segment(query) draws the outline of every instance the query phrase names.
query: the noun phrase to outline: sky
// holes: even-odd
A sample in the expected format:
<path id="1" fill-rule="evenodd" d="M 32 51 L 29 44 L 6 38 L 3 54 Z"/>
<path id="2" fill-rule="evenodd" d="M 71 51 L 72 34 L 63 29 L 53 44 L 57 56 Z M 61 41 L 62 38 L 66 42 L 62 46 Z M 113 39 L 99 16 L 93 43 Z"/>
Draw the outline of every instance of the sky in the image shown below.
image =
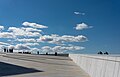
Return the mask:
<path id="1" fill-rule="evenodd" d="M 120 1 L 118 0 L 0 0 L 0 48 L 2 49 L 5 47 L 10 48 L 14 48 L 14 50 L 34 51 L 49 52 L 53 52 L 76 53 L 89 53 L 91 54 L 96 53 L 100 51 L 112 53 L 120 53 Z"/>

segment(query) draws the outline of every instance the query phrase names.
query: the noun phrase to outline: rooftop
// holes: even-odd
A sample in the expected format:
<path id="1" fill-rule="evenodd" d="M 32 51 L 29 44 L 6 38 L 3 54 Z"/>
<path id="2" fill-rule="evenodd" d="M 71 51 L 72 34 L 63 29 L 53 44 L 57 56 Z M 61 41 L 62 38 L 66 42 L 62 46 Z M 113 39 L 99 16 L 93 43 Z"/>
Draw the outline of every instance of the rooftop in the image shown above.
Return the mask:
<path id="1" fill-rule="evenodd" d="M 0 69 L 1 67 L 0 73 L 0 77 L 89 77 L 87 73 L 86 73 L 78 66 L 68 57 L 55 56 L 39 55 L 22 54 L 1 54 L 0 52 Z"/>

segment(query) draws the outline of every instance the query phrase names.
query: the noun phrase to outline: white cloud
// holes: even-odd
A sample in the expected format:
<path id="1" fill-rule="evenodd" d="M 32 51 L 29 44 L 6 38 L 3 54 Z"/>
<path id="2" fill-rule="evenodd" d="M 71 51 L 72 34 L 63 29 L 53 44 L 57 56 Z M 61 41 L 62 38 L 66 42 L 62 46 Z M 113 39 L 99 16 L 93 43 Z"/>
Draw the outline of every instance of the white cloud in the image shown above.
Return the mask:
<path id="1" fill-rule="evenodd" d="M 31 50 L 31 52 L 36 51 L 40 51 L 40 49 L 36 48 L 31 48 L 30 52 Z"/>
<path id="2" fill-rule="evenodd" d="M 0 45 L 11 45 L 9 44 L 4 42 L 0 42 Z"/>
<path id="3" fill-rule="evenodd" d="M 36 40 L 32 38 L 28 39 L 26 38 L 22 38 L 24 39 L 16 39 L 17 41 L 22 42 L 36 42 Z"/>
<path id="4" fill-rule="evenodd" d="M 42 35 L 38 32 L 28 32 L 24 35 L 30 37 L 38 37 Z"/>
<path id="5" fill-rule="evenodd" d="M 4 30 L 4 26 L 0 26 L 0 31 L 3 30 Z"/>
<path id="6" fill-rule="evenodd" d="M 67 35 L 60 36 L 55 34 L 56 35 L 45 35 L 41 37 L 38 39 L 36 40 L 39 42 L 46 42 L 56 44 L 62 44 L 66 42 L 84 42 L 88 40 L 87 37 L 86 37 L 82 35 L 75 36 Z"/>
<path id="7" fill-rule="evenodd" d="M 63 40 L 67 42 L 83 42 L 87 41 L 87 37 L 86 37 L 82 35 L 75 36 L 67 35 L 63 35 L 61 40 Z"/>
<path id="8" fill-rule="evenodd" d="M 6 48 L 13 48 L 14 50 L 14 52 L 24 52 L 22 51 L 26 52 L 30 52 L 39 51 L 41 50 L 37 48 L 33 48 L 29 47 L 30 45 L 31 44 L 27 45 L 28 43 L 25 44 L 18 44 L 14 46 L 12 45 L 11 45 Z M 1 46 L 0 44 L 0 48 L 4 48 L 6 46 Z M 32 47 L 32 42 L 31 45 Z"/>
<path id="9" fill-rule="evenodd" d="M 0 32 L 0 38 L 13 38 L 14 37 L 12 33 L 8 32 Z"/>
<path id="10" fill-rule="evenodd" d="M 22 30 L 24 29 L 13 27 L 9 27 L 8 31 L 12 31 L 14 35 L 18 36 L 16 35 L 20 36 L 24 36 L 26 33 L 26 31 Z"/>
<path id="11" fill-rule="evenodd" d="M 47 41 L 45 42 L 52 41 L 53 41 L 53 38 L 52 37 L 48 35 L 43 35 L 45 36 L 42 36 L 38 39 L 36 39 L 40 42 L 44 42 Z"/>
<path id="12" fill-rule="evenodd" d="M 83 23 L 79 24 L 76 24 L 78 25 L 74 28 L 77 30 L 81 30 L 85 29 L 92 28 L 92 26 L 88 26 L 87 24 Z"/>
<path id="13" fill-rule="evenodd" d="M 30 32 L 33 31 L 33 30 L 32 28 L 25 28 L 27 29 L 23 28 L 19 28 L 13 27 L 9 27 L 8 31 L 12 31 L 13 35 L 18 36 L 33 37 L 38 37 L 42 35 L 38 32 Z M 34 31 L 40 31 L 36 29 L 35 29 L 34 30 Z M 31 30 L 30 31 L 30 29 L 31 29 Z"/>
<path id="14" fill-rule="evenodd" d="M 74 14 L 80 14 L 80 12 L 74 12 Z"/>
<path id="15" fill-rule="evenodd" d="M 0 45 L 0 52 L 4 51 L 2 50 L 7 46 L 3 45 Z"/>
<path id="16" fill-rule="evenodd" d="M 23 45 L 32 46 L 36 46 L 40 44 L 38 43 L 26 43 Z"/>
<path id="17" fill-rule="evenodd" d="M 26 43 L 22 44 L 18 44 L 14 46 L 12 45 L 8 47 L 12 47 L 16 50 L 29 50 L 33 49 L 29 47 L 32 46 L 40 45 L 37 43 Z"/>
<path id="18" fill-rule="evenodd" d="M 84 42 L 88 40 L 86 36 L 80 35 L 75 36 L 73 35 L 62 35 L 62 36 L 55 34 L 47 35 L 43 35 L 42 37 L 41 32 L 43 31 L 38 28 L 49 28 L 46 26 L 34 23 L 26 22 L 25 21 L 22 25 L 26 26 L 24 27 L 19 27 L 21 28 L 17 27 L 19 28 L 15 27 L 9 27 L 7 31 L 8 32 L 0 32 L 0 38 L 11 38 L 6 40 L 10 43 L 8 43 L 0 42 L 0 46 L 2 47 L 4 46 L 10 48 L 14 48 L 14 49 L 19 51 L 20 50 L 28 51 L 37 50 L 47 52 L 58 52 L 71 51 L 75 51 L 85 49 L 84 47 L 79 46 L 75 46 L 69 43 L 78 42 Z M 33 47 L 38 47 L 39 44 L 40 46 L 39 42 L 56 44 L 61 46 L 56 46 L 52 47 L 48 46 L 45 46 L 39 49 L 37 48 L 30 48 Z M 76 29 L 77 30 L 81 30 L 89 28 L 93 28 L 92 27 L 87 25 L 84 23 L 80 24 L 77 24 Z M 0 31 L 3 30 L 4 30 L 4 26 L 0 26 Z M 23 43 L 19 44 L 17 43 L 21 42 Z M 40 37 L 39 39 L 37 38 Z M 12 45 L 9 44 L 14 44 Z M 19 36 L 21 37 L 18 37 Z M 15 39 L 12 39 L 13 38 Z M 69 46 L 66 46 L 67 45 Z"/>
<path id="19" fill-rule="evenodd" d="M 52 47 L 48 46 L 45 46 L 41 48 L 43 52 L 59 52 L 72 51 L 81 50 L 85 49 L 85 47 L 77 46 L 71 45 L 73 46 L 56 46 Z"/>
<path id="20" fill-rule="evenodd" d="M 73 51 L 80 50 L 84 49 L 84 47 L 76 46 L 66 46 L 68 47 L 64 46 L 57 46 L 53 47 L 53 49 L 54 53 L 55 51 L 59 52 L 66 51 Z"/>
<path id="21" fill-rule="evenodd" d="M 23 22 L 23 24 L 21 25 L 28 26 L 35 28 L 49 28 L 46 26 L 35 23 L 27 22 Z"/>
<path id="22" fill-rule="evenodd" d="M 32 28 L 27 28 L 23 27 L 21 28 L 27 32 L 41 32 L 43 31 L 38 29 Z"/>
<path id="23" fill-rule="evenodd" d="M 13 49 L 16 48 L 12 45 L 9 45 L 8 47 L 9 49 Z"/>
<path id="24" fill-rule="evenodd" d="M 30 47 L 26 45 L 22 44 L 17 44 L 15 47 L 16 50 L 30 50 Z"/>
<path id="25" fill-rule="evenodd" d="M 40 49 L 44 52 L 52 52 L 52 48 L 49 46 L 45 46 Z"/>
<path id="26" fill-rule="evenodd" d="M 74 12 L 74 14 L 79 15 L 85 15 L 85 13 L 77 12 L 78 11 Z"/>

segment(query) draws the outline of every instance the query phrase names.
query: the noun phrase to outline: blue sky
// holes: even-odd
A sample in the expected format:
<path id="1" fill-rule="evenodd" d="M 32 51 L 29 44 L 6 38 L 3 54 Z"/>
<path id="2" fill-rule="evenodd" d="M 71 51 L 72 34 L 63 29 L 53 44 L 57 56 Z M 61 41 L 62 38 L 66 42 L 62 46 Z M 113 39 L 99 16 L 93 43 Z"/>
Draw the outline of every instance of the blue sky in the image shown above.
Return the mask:
<path id="1" fill-rule="evenodd" d="M 27 45 L 28 48 L 33 48 L 37 47 L 37 49 L 49 49 L 53 51 L 57 45 L 56 49 L 61 47 L 66 50 L 76 53 L 96 53 L 99 51 L 107 51 L 111 53 L 120 53 L 120 29 L 120 22 L 119 24 L 120 16 L 120 1 L 118 0 L 0 0 L 0 26 L 4 26 L 4 28 L 0 33 L 1 37 L 0 35 L 1 48 L 3 46 L 10 46 L 2 43 L 9 43 L 12 41 L 14 43 L 11 43 L 16 49 L 21 49 L 16 47 L 22 46 L 22 44 L 28 43 L 30 42 L 22 42 L 18 39 L 33 39 L 37 40 L 40 39 L 39 41 L 33 42 L 31 43 L 39 43 L 39 45 L 31 46 Z M 5 31 L 13 34 L 13 28 L 11 31 L 7 30 L 11 27 L 18 28 L 24 27 L 24 28 L 33 28 L 38 30 L 42 30 L 42 32 L 38 31 L 34 31 L 40 33 L 40 35 L 34 37 L 24 36 L 14 35 L 14 37 L 10 38 L 4 38 L 2 37 Z M 31 23 L 35 23 L 41 25 L 49 27 L 47 28 L 36 28 L 32 26 L 32 27 L 30 25 Z M 82 24 L 83 26 L 87 25 L 87 27 L 81 30 L 82 29 L 76 30 L 77 24 L 80 28 Z M 62 38 L 65 35 L 74 37 L 71 41 L 71 39 L 63 40 L 67 38 L 66 37 Z M 88 40 L 81 41 L 82 39 L 80 38 L 84 35 L 87 39 Z M 55 42 L 59 42 L 55 41 L 56 39 L 58 40 L 59 39 L 60 44 L 56 44 Z M 28 22 L 29 25 L 22 25 L 24 22 Z M 54 34 L 59 35 L 54 38 L 51 34 Z M 76 41 L 74 38 L 78 38 L 78 36 L 82 36 Z M 70 51 L 70 47 L 74 47 L 71 49 Z M 74 13 L 77 12 L 78 14 Z M 54 43 L 53 44 L 53 41 L 54 39 Z M 41 39 L 46 39 L 44 40 Z"/>

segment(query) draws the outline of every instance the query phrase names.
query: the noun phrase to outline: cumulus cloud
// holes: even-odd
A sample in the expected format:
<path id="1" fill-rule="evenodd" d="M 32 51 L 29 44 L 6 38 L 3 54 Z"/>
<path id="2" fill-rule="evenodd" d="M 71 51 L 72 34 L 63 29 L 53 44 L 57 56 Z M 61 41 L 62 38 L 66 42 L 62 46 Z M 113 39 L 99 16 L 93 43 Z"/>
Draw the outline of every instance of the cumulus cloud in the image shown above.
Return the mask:
<path id="1" fill-rule="evenodd" d="M 30 47 L 26 45 L 22 44 L 17 44 L 15 47 L 16 50 L 30 50 Z"/>
<path id="2" fill-rule="evenodd" d="M 19 28 L 13 27 L 9 27 L 8 31 L 12 31 L 13 35 L 18 36 L 33 37 L 37 37 L 41 35 L 39 32 L 30 32 L 33 31 L 38 31 L 40 30 L 29 28 L 24 29 L 26 28 Z"/>
<path id="3" fill-rule="evenodd" d="M 74 28 L 77 30 L 81 30 L 85 29 L 92 28 L 92 26 L 88 26 L 87 24 L 83 23 L 79 24 L 76 24 L 78 25 Z"/>
<path id="4" fill-rule="evenodd" d="M 7 47 L 12 47 L 16 50 L 29 50 L 33 49 L 29 46 L 35 46 L 40 44 L 37 43 L 26 43 L 22 44 L 18 44 L 14 46 L 12 45 L 11 45 Z"/>
<path id="5" fill-rule="evenodd" d="M 3 30 L 4 30 L 4 26 L 0 26 L 0 31 Z"/>
<path id="6" fill-rule="evenodd" d="M 85 13 L 82 13 L 77 11 L 75 12 L 74 13 L 74 14 L 79 15 L 85 15 Z"/>
<path id="7" fill-rule="evenodd" d="M 45 46 L 41 48 L 43 52 L 59 52 L 72 51 L 81 50 L 85 49 L 85 47 L 77 46 L 71 45 L 73 46 L 56 46 L 52 47 L 48 46 Z"/>
<path id="8" fill-rule="evenodd" d="M 77 46 L 72 45 L 75 42 L 84 42 L 88 40 L 86 36 L 80 35 L 75 36 L 73 35 L 63 35 L 61 36 L 56 34 L 46 35 L 41 35 L 42 30 L 39 29 L 42 28 L 49 28 L 46 26 L 35 23 L 25 22 L 21 25 L 24 25 L 24 27 L 9 27 L 7 31 L 8 32 L 0 32 L 0 38 L 7 38 L 7 40 L 10 44 L 10 41 L 12 45 L 8 44 L 9 43 L 0 42 L 0 46 L 2 47 L 4 46 L 9 48 L 13 48 L 18 51 L 20 50 L 29 51 L 34 51 L 32 50 L 36 51 L 51 52 L 58 52 L 71 51 L 75 51 L 85 49 L 85 47 Z M 81 30 L 89 28 L 93 28 L 92 27 L 87 25 L 88 24 L 82 23 L 80 24 L 76 24 L 78 25 L 74 28 L 77 30 Z M 57 44 L 53 47 L 47 46 L 45 46 L 39 49 L 37 48 L 39 44 L 39 42 L 54 44 Z M 3 30 L 4 30 L 4 26 L 0 26 L 0 31 Z M 76 14 L 80 14 L 79 12 L 77 13 L 76 11 Z M 32 47 L 37 47 L 35 48 L 30 48 Z M 71 42 L 72 44 L 70 44 Z M 38 38 L 39 37 L 41 38 Z M 15 39 L 12 39 L 13 38 Z M 19 43 L 20 42 L 22 43 Z"/>
<path id="9" fill-rule="evenodd" d="M 27 22 L 23 22 L 23 24 L 21 25 L 28 26 L 35 28 L 49 28 L 46 26 L 35 23 Z"/>
<path id="10" fill-rule="evenodd" d="M 82 35 L 75 36 L 67 35 L 60 36 L 55 34 L 53 35 L 54 34 L 50 35 L 45 35 L 41 37 L 38 39 L 36 40 L 39 42 L 46 42 L 56 44 L 61 44 L 67 42 L 84 42 L 88 40 L 87 37 L 86 37 Z"/>
<path id="11" fill-rule="evenodd" d="M 28 38 L 24 38 L 22 39 L 16 39 L 16 41 L 23 42 L 36 42 L 36 40 L 32 38 L 26 39 Z"/>
<path id="12" fill-rule="evenodd" d="M 19 32 L 22 33 L 25 31 L 23 29 L 15 27 L 9 27 L 8 30 L 9 31 L 17 32 L 17 30 L 19 34 Z"/>
<path id="13" fill-rule="evenodd" d="M 26 31 L 22 30 L 24 29 L 14 27 L 10 27 L 9 26 L 8 31 L 12 31 L 14 35 L 18 36 L 22 36 L 26 35 Z"/>
<path id="14" fill-rule="evenodd" d="M 14 36 L 12 33 L 8 32 L 0 32 L 0 38 L 13 38 Z"/>

